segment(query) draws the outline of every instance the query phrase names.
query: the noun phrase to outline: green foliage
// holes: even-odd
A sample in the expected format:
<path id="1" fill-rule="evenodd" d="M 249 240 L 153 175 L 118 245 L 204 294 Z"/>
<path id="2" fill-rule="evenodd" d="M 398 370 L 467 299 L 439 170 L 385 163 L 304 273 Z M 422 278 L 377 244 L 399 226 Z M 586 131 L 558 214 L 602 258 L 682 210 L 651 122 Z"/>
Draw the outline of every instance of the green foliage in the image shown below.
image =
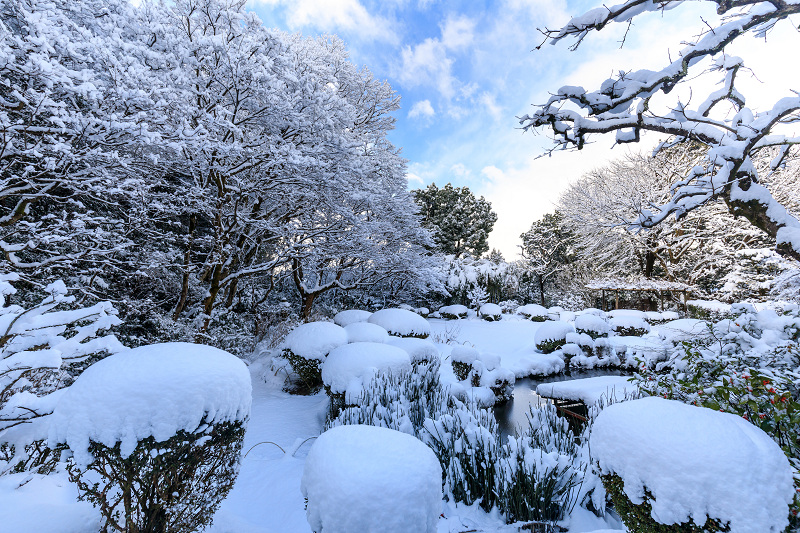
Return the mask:
<path id="1" fill-rule="evenodd" d="M 302 394 L 310 394 L 318 391 L 322 384 L 321 369 L 321 365 L 323 361 L 315 359 L 308 359 L 298 355 L 288 349 L 284 349 L 282 355 L 289 363 L 297 377 L 297 387 L 291 389 L 292 392 L 296 392 Z"/>
<path id="2" fill-rule="evenodd" d="M 601 476 L 604 486 L 614 505 L 615 509 L 626 526 L 630 531 L 638 533 L 710 533 L 727 532 L 731 530 L 727 524 L 721 525 L 717 520 L 709 519 L 703 524 L 699 526 L 692 521 L 676 524 L 667 525 L 659 523 L 652 517 L 652 494 L 646 490 L 644 501 L 638 505 L 631 502 L 623 490 L 623 480 L 615 474 Z"/>
<path id="3" fill-rule="evenodd" d="M 447 313 L 445 312 L 440 312 L 440 315 L 442 319 L 450 320 L 454 320 L 466 318 L 467 316 L 467 312 L 462 313 L 458 314 Z"/>
<path id="4" fill-rule="evenodd" d="M 451 364 L 455 375 L 459 381 L 463 381 L 467 379 L 470 374 L 472 370 L 472 365 L 468 363 L 465 363 L 457 361 L 452 361 Z"/>
<path id="5" fill-rule="evenodd" d="M 536 348 L 543 353 L 548 354 L 553 352 L 558 349 L 562 347 L 566 344 L 566 339 L 548 339 L 536 344 Z"/>
<path id="6" fill-rule="evenodd" d="M 616 333 L 620 336 L 642 336 L 648 333 L 647 329 L 631 326 L 629 327 L 621 327 L 613 328 Z"/>
<path id="7" fill-rule="evenodd" d="M 419 207 L 423 226 L 433 232 L 437 250 L 444 254 L 451 254 L 457 257 L 467 253 L 477 258 L 489 250 L 488 237 L 498 217 L 491 209 L 491 204 L 482 197 L 477 197 L 466 187 L 455 188 L 449 183 L 440 189 L 433 183 L 426 188 L 413 191 L 414 199 Z"/>
<path id="8" fill-rule="evenodd" d="M 78 486 L 79 499 L 88 501 L 100 509 L 104 531 L 113 530 L 135 533 L 188 533 L 200 530 L 210 524 L 217 509 L 232 487 L 238 474 L 246 421 L 237 421 L 210 425 L 204 420 L 196 430 L 189 432 L 182 430 L 172 437 L 160 442 L 151 436 L 140 441 L 130 456 L 122 457 L 119 442 L 113 448 L 90 440 L 89 450 L 95 460 L 87 466 L 83 467 L 71 462 L 67 464 L 70 480 Z"/>

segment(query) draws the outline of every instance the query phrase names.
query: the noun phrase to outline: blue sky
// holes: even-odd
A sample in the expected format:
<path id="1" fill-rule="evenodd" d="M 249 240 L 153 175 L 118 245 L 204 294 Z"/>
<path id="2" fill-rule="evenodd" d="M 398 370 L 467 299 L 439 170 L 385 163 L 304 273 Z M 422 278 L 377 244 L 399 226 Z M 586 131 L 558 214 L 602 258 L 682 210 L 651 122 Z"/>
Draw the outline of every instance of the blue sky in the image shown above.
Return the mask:
<path id="1" fill-rule="evenodd" d="M 681 40 L 688 40 L 702 28 L 700 16 L 712 21 L 715 17 L 711 2 L 697 3 L 665 14 L 650 14 L 638 20 L 621 51 L 618 46 L 625 26 L 611 27 L 588 38 L 576 53 L 568 51 L 568 43 L 532 50 L 542 41 L 537 27 L 557 27 L 599 3 L 590 1 L 538 0 L 460 1 L 414 0 L 251 0 L 250 5 L 268 26 L 306 34 L 337 33 L 347 44 L 354 62 L 368 66 L 378 79 L 387 79 L 402 98 L 402 109 L 396 114 L 397 125 L 390 137 L 409 161 L 409 186 L 414 189 L 430 183 L 464 185 L 491 201 L 499 217 L 489 242 L 511 260 L 517 253 L 520 234 L 545 213 L 552 211 L 560 192 L 583 173 L 631 150 L 649 150 L 658 139 L 650 136 L 639 146 L 613 146 L 612 139 L 601 138 L 582 152 L 560 153 L 550 158 L 537 158 L 549 144 L 547 136 L 520 132 L 517 117 L 528 112 L 562 85 L 581 85 L 592 90 L 618 69 L 645 68 L 662 69 L 681 48 Z M 751 63 L 743 52 L 746 63 L 760 65 L 754 93 L 765 98 L 787 95 L 787 73 L 780 68 L 781 60 L 770 60 L 765 51 L 775 48 L 775 40 L 791 39 L 793 48 L 797 46 L 797 35 L 770 37 L 769 48 L 749 43 L 739 47 L 755 56 Z M 800 88 L 800 76 L 794 68 L 792 87 Z"/>

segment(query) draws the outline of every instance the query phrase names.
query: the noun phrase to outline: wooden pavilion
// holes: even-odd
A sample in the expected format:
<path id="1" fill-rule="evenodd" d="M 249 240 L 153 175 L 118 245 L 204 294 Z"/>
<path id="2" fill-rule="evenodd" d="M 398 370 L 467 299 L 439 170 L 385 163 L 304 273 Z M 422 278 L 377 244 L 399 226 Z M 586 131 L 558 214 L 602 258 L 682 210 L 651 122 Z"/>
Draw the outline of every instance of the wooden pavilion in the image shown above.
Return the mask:
<path id="1" fill-rule="evenodd" d="M 592 280 L 587 284 L 586 288 L 600 293 L 600 308 L 604 311 L 615 309 L 620 309 L 621 294 L 624 302 L 626 293 L 632 293 L 637 295 L 635 308 L 652 307 L 654 302 L 660 301 L 660 309 L 665 310 L 665 300 L 674 301 L 686 308 L 689 295 L 693 291 L 693 287 L 685 283 L 661 280 L 642 279 L 634 280 L 626 280 L 615 278 L 608 278 L 600 280 Z M 651 298 L 645 299 L 641 298 L 647 293 L 657 296 L 655 300 Z M 608 296 L 613 296 L 609 302 Z M 641 309 L 645 310 L 658 310 L 656 309 Z"/>

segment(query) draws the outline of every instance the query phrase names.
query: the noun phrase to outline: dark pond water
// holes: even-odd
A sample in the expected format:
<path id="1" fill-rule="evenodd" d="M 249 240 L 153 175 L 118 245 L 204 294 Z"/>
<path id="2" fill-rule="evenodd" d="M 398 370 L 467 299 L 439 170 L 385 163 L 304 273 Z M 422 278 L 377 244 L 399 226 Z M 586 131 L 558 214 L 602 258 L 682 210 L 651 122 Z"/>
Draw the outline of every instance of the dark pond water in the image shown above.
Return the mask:
<path id="1" fill-rule="evenodd" d="M 550 402 L 536 394 L 536 388 L 539 384 L 602 376 L 609 376 L 630 375 L 630 373 L 621 370 L 604 368 L 579 371 L 549 376 L 518 379 L 515 384 L 512 400 L 505 404 L 497 407 L 494 410 L 500 431 L 502 436 L 512 435 L 521 426 L 528 426 L 527 415 L 530 405 L 538 406 L 540 402 Z"/>

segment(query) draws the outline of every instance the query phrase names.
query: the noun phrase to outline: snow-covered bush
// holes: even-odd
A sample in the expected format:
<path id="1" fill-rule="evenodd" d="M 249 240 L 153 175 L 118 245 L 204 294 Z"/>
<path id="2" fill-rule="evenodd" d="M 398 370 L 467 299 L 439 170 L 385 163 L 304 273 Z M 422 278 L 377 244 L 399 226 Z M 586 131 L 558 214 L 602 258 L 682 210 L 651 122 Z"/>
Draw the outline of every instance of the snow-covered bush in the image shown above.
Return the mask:
<path id="1" fill-rule="evenodd" d="M 549 321 L 544 323 L 538 328 L 534 334 L 534 342 L 537 349 L 543 353 L 551 353 L 566 344 L 566 336 L 574 331 L 572 324 L 558 321 Z"/>
<path id="2" fill-rule="evenodd" d="M 387 344 L 368 342 L 358 342 L 341 346 L 331 351 L 322 365 L 321 376 L 327 393 L 331 396 L 333 408 L 354 404 L 362 391 L 364 384 L 378 374 L 394 374 L 411 371 L 411 362 L 409 354 L 403 349 Z"/>
<path id="3" fill-rule="evenodd" d="M 455 345 L 450 354 L 451 363 L 455 376 L 461 381 L 466 380 L 472 372 L 473 368 L 473 363 L 478 359 L 478 351 L 472 347 L 464 345 Z"/>
<path id="4" fill-rule="evenodd" d="M 491 303 L 486 303 L 480 307 L 479 311 L 479 315 L 483 320 L 490 321 L 496 321 L 501 320 L 502 316 L 502 309 L 499 305 Z"/>
<path id="5" fill-rule="evenodd" d="M 385 329 L 378 325 L 366 322 L 356 322 L 343 327 L 347 333 L 349 343 L 360 342 L 369 342 L 386 343 L 389 339 L 389 334 Z"/>
<path id="6" fill-rule="evenodd" d="M 312 530 L 318 533 L 379 531 L 389 533 L 435 533 L 441 511 L 442 489 L 441 483 L 442 475 L 440 464 L 431 449 L 414 437 L 391 429 L 364 425 L 348 425 L 329 429 L 315 441 L 306 459 L 300 488 L 307 501 L 307 518 Z"/>
<path id="7" fill-rule="evenodd" d="M 602 317 L 592 314 L 587 313 L 576 317 L 574 324 L 575 329 L 579 333 L 583 333 L 589 335 L 592 339 L 596 339 L 600 337 L 607 337 L 610 329 L 608 324 Z"/>
<path id="8" fill-rule="evenodd" d="M 50 468 L 50 450 L 41 443 L 46 437 L 47 419 L 63 390 L 84 368 L 100 358 L 125 349 L 113 335 L 98 336 L 100 332 L 120 323 L 115 310 L 109 302 L 101 302 L 87 308 L 69 309 L 75 301 L 75 296 L 68 296 L 64 282 L 58 281 L 47 286 L 45 291 L 48 295 L 37 305 L 26 309 L 18 305 L 6 305 L 6 299 L 17 293 L 11 283 L 19 279 L 15 273 L 0 274 L 0 458 L 13 468 L 19 470 L 35 467 Z"/>
<path id="9" fill-rule="evenodd" d="M 778 446 L 763 432 L 738 416 L 660 398 L 651 397 L 611 405 L 602 410 L 593 423 L 590 439 L 592 458 L 599 466 L 604 484 L 625 524 L 632 530 L 645 533 L 656 532 L 714 531 L 782 533 L 788 524 L 789 505 L 794 495 L 792 468 Z"/>
<path id="10" fill-rule="evenodd" d="M 520 306 L 519 302 L 516 300 L 504 300 L 498 303 L 501 309 L 504 314 L 514 314 Z"/>
<path id="11" fill-rule="evenodd" d="M 731 305 L 715 300 L 689 300 L 687 303 L 688 317 L 696 319 L 717 321 L 730 317 Z"/>
<path id="12" fill-rule="evenodd" d="M 329 322 L 311 322 L 297 326 L 285 339 L 281 355 L 287 360 L 300 381 L 301 387 L 298 389 L 302 392 L 310 392 L 318 389 L 322 381 L 321 374 L 321 367 L 328 353 L 332 350 L 348 342 L 348 332 L 342 327 Z"/>
<path id="13" fill-rule="evenodd" d="M 429 366 L 440 363 L 440 356 L 438 348 L 430 341 L 426 339 L 389 337 L 387 343 L 402 349 L 408 353 L 414 366 L 422 365 Z"/>
<path id="14" fill-rule="evenodd" d="M 369 317 L 368 322 L 379 325 L 388 331 L 392 335 L 403 337 L 427 338 L 431 334 L 431 329 L 428 321 L 416 313 L 402 309 L 384 309 L 374 313 Z"/>
<path id="15" fill-rule="evenodd" d="M 338 313 L 334 316 L 334 323 L 340 326 L 345 327 L 354 323 L 365 322 L 368 320 L 372 313 L 368 311 L 352 309 L 354 310 L 345 310 Z"/>
<path id="16" fill-rule="evenodd" d="M 468 314 L 468 308 L 463 305 L 451 305 L 440 308 L 438 312 L 443 319 L 452 320 L 467 318 Z"/>
<path id="17" fill-rule="evenodd" d="M 620 316 L 613 316 L 609 322 L 611 330 L 619 336 L 640 336 L 644 335 L 650 331 L 650 326 L 644 318 L 631 315 L 622 315 Z"/>
<path id="18" fill-rule="evenodd" d="M 251 384 L 249 372 L 243 361 L 228 353 L 208 346 L 183 343 L 166 343 L 140 347 L 110 356 L 89 367 L 62 395 L 51 417 L 48 439 L 49 445 L 62 447 L 73 456 L 68 465 L 69 477 L 77 486 L 81 497 L 99 507 L 106 530 L 177 533 L 197 531 L 210 523 L 217 508 L 232 487 L 238 473 L 241 449 L 251 402 Z"/>
<path id="19" fill-rule="evenodd" d="M 535 304 L 527 304 L 517 308 L 516 312 L 524 317 L 536 322 L 543 322 L 549 319 L 548 310 L 543 306 Z"/>

